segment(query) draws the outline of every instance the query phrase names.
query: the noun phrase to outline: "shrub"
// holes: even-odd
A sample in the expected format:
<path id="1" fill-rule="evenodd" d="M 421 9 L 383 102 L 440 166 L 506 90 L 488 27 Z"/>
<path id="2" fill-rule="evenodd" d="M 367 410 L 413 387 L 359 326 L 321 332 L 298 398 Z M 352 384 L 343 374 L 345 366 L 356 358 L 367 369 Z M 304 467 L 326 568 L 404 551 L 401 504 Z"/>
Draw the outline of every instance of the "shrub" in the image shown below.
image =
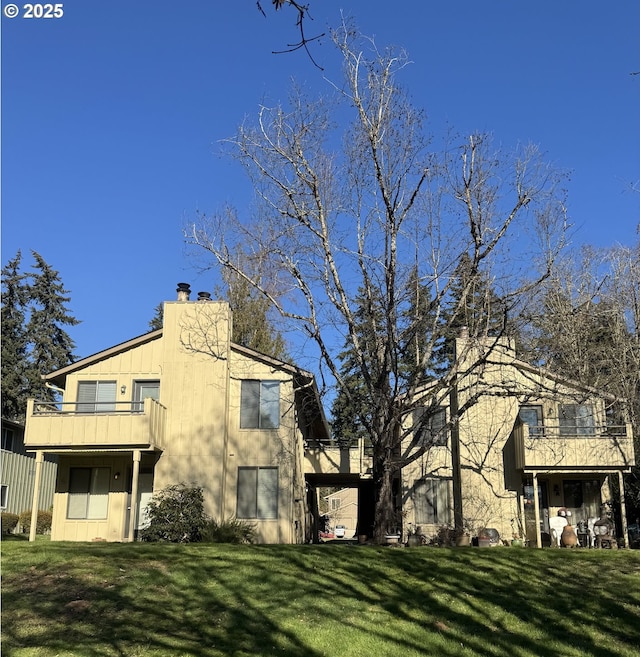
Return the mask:
<path id="1" fill-rule="evenodd" d="M 219 522 L 213 519 L 208 520 L 203 532 L 202 540 L 206 542 L 217 543 L 231 543 L 236 544 L 249 543 L 253 543 L 255 538 L 256 528 L 254 524 L 234 518 Z"/>
<path id="2" fill-rule="evenodd" d="M 17 525 L 19 520 L 19 516 L 14 513 L 7 513 L 3 512 L 1 515 L 1 530 L 2 534 L 6 534 L 10 533 L 14 531 Z"/>
<path id="3" fill-rule="evenodd" d="M 52 511 L 38 510 L 37 514 L 36 529 L 36 534 L 45 534 L 50 532 L 52 523 Z M 31 510 L 22 511 L 19 516 L 20 529 L 23 533 L 27 533 L 30 531 L 31 521 Z"/>
<path id="4" fill-rule="evenodd" d="M 183 543 L 200 541 L 207 521 L 204 511 L 203 488 L 178 484 L 167 487 L 155 494 L 145 510 L 150 524 L 140 532 L 140 540 L 154 542 L 158 541 L 165 542 Z"/>

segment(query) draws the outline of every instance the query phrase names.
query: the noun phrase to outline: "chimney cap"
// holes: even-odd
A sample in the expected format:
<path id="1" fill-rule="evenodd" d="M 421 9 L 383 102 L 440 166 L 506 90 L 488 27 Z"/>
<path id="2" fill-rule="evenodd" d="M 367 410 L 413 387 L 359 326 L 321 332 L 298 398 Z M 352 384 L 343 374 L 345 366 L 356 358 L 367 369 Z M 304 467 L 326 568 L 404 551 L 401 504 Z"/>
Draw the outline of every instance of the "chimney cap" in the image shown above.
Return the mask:
<path id="1" fill-rule="evenodd" d="M 199 292 L 198 293 L 198 300 L 201 301 L 209 301 L 211 298 L 211 293 L 210 293 L 206 291 L 201 291 Z"/>
<path id="2" fill-rule="evenodd" d="M 188 301 L 191 291 L 189 283 L 178 283 L 176 292 L 178 296 L 178 301 Z"/>

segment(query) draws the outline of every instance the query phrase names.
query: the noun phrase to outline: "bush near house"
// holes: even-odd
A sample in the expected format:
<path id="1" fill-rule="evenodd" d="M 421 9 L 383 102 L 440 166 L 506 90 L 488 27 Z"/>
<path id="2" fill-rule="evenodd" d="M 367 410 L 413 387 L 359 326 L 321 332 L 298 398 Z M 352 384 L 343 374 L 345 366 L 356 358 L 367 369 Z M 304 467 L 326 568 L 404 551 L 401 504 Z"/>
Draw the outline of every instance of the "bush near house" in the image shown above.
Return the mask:
<path id="1" fill-rule="evenodd" d="M 1 515 L 1 530 L 2 534 L 8 534 L 14 532 L 15 529 L 19 521 L 19 516 L 14 513 L 6 513 L 4 511 Z"/>
<path id="2" fill-rule="evenodd" d="M 168 487 L 156 493 L 146 509 L 149 522 L 148 526 L 140 532 L 141 540 L 148 542 L 162 542 L 183 543 L 200 542 L 240 544 L 253 542 L 256 529 L 253 524 L 234 518 L 220 521 L 210 518 L 204 513 L 203 487 L 178 484 Z"/>
<path id="3" fill-rule="evenodd" d="M 36 530 L 36 534 L 45 534 L 50 532 L 52 523 L 52 511 L 39 510 L 37 513 Z M 27 534 L 30 530 L 31 522 L 31 510 L 25 510 L 19 514 L 19 521 L 20 531 Z"/>
<path id="4" fill-rule="evenodd" d="M 202 538 L 202 542 L 219 543 L 244 544 L 252 544 L 255 538 L 256 529 L 255 525 L 235 518 L 232 518 L 219 522 L 214 519 L 209 519 L 205 527 Z"/>
<path id="5" fill-rule="evenodd" d="M 202 535 L 208 520 L 204 510 L 203 487 L 191 486 L 181 483 L 167 487 L 155 494 L 147 506 L 146 511 L 149 521 L 149 525 L 140 532 L 141 540 L 151 542 L 162 542 L 183 543 L 198 542 L 202 540 Z"/>

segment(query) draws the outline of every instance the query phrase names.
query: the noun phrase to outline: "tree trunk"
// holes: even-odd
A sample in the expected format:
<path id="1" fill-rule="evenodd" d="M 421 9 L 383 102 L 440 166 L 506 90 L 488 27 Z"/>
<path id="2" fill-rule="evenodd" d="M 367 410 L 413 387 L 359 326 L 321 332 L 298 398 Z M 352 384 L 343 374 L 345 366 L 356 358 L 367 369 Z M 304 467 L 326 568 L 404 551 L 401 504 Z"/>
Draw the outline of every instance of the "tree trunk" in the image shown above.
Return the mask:
<path id="1" fill-rule="evenodd" d="M 393 483 L 393 478 L 394 472 L 391 467 L 389 461 L 388 450 L 385 449 L 383 453 L 379 455 L 374 453 L 374 475 L 375 491 L 374 538 L 376 542 L 383 543 L 385 535 L 396 532 L 400 529 L 395 506 Z"/>

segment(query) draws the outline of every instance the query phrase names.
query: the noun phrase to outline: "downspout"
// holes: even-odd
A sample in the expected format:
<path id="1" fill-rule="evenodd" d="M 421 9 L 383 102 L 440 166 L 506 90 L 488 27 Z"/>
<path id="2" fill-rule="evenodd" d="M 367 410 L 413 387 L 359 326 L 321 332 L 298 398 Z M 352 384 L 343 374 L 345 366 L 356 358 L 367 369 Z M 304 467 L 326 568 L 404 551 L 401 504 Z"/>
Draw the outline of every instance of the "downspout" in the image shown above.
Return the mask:
<path id="1" fill-rule="evenodd" d="M 36 466 L 31 514 L 30 528 L 29 541 L 34 543 L 36 536 L 39 502 L 44 454 L 43 450 L 38 450 L 36 453 Z"/>

